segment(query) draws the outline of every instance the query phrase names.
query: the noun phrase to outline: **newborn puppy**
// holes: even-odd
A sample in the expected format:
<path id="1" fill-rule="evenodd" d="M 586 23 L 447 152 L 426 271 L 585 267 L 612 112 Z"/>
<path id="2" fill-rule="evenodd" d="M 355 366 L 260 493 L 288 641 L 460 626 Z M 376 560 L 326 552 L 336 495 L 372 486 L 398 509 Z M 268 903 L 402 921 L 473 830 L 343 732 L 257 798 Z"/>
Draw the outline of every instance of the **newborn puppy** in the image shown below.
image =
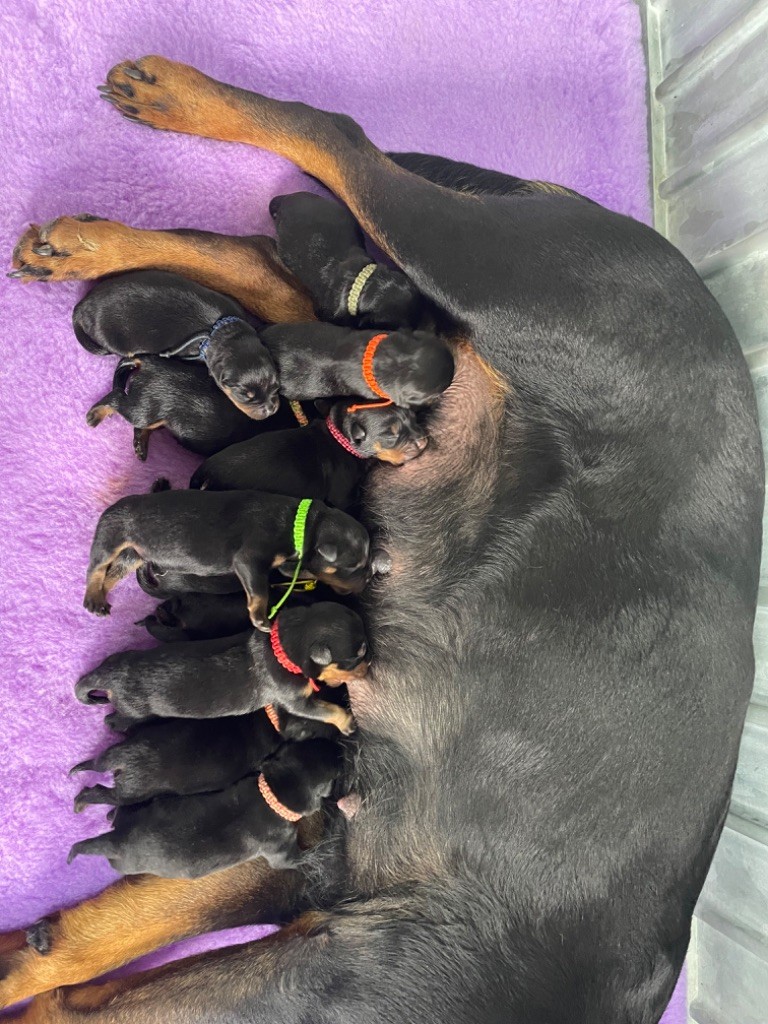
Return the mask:
<path id="1" fill-rule="evenodd" d="M 93 405 L 86 415 L 88 425 L 95 428 L 106 418 L 117 413 L 134 426 L 133 446 L 138 459 L 146 460 L 151 432 L 162 427 L 168 430 L 183 447 L 207 457 L 231 445 L 255 436 L 263 427 L 262 423 L 242 413 L 214 383 L 205 366 L 199 363 L 144 355 L 122 359 L 115 370 L 112 390 Z M 285 426 L 291 426 L 291 415 L 288 409 Z M 278 416 L 266 420 L 272 428 Z"/>
<path id="2" fill-rule="evenodd" d="M 453 381 L 454 358 L 447 342 L 430 332 L 402 330 L 384 334 L 371 330 L 355 330 L 322 323 L 272 325 L 262 330 L 260 336 L 278 369 L 281 393 L 290 400 L 333 397 L 341 395 L 359 395 L 371 399 L 384 399 L 407 409 L 434 403 Z"/>
<path id="3" fill-rule="evenodd" d="M 369 410 L 365 407 L 350 415 L 346 402 L 338 402 L 332 407 L 326 420 L 315 421 L 305 428 L 278 431 L 234 445 L 205 461 L 192 476 L 189 487 L 209 490 L 254 489 L 299 497 L 306 496 L 320 499 L 337 508 L 346 509 L 353 504 L 367 467 L 366 460 L 374 456 L 397 465 L 421 454 L 428 440 L 410 411 L 391 406 Z"/>
<path id="4" fill-rule="evenodd" d="M 81 762 L 71 769 L 70 776 L 83 771 L 114 773 L 114 784 L 112 788 L 101 785 L 83 788 L 75 799 L 74 808 L 78 814 L 89 804 L 125 805 L 142 802 L 159 795 L 186 795 L 219 790 L 258 770 L 266 758 L 275 752 L 283 742 L 302 740 L 316 736 L 331 738 L 337 733 L 332 726 L 291 715 L 282 708 L 271 708 L 246 715 L 207 720 L 168 719 L 146 722 L 131 732 L 130 736 L 93 759 Z"/>
<path id="5" fill-rule="evenodd" d="M 190 796 L 161 796 L 145 804 L 117 808 L 111 832 L 74 844 L 67 859 L 69 863 L 78 855 L 104 855 L 114 869 L 124 874 L 149 873 L 160 877 L 196 878 L 262 855 L 274 869 L 294 866 L 300 858 L 295 822 L 321 808 L 342 768 L 341 746 L 326 739 L 312 739 L 301 742 L 284 744 L 264 765 L 260 776 L 251 775 L 221 791 Z"/>
<path id="6" fill-rule="evenodd" d="M 93 614 L 109 614 L 108 592 L 122 578 L 145 561 L 179 572 L 215 576 L 234 572 L 246 593 L 251 623 L 258 628 L 268 632 L 269 571 L 277 565 L 300 554 L 304 572 L 328 582 L 333 589 L 344 592 L 359 590 L 365 585 L 369 542 L 366 530 L 349 515 L 313 500 L 306 516 L 303 551 L 297 553 L 293 536 L 299 502 L 293 498 L 253 491 L 206 492 L 167 490 L 122 498 L 101 515 L 91 548 L 84 605 Z"/>
<path id="7" fill-rule="evenodd" d="M 98 354 L 113 353 L 123 356 L 134 356 L 149 353 L 203 361 L 216 384 L 244 414 L 254 419 L 263 419 L 275 413 L 278 407 L 278 382 L 274 365 L 242 308 L 235 300 L 173 273 L 153 270 L 126 273 L 100 281 L 74 308 L 73 329 L 80 343 L 90 352 Z"/>
<path id="8" fill-rule="evenodd" d="M 333 686 L 365 677 L 367 644 L 361 619 L 353 610 L 333 602 L 320 602 L 306 607 L 292 607 L 280 613 L 268 638 L 254 632 L 214 640 L 174 643 L 149 650 L 128 651 L 112 655 L 77 682 L 75 696 L 85 704 L 112 704 L 116 712 L 107 723 L 120 730 L 152 717 L 205 719 L 247 714 L 271 704 L 284 707 L 293 714 L 331 724 L 347 735 L 353 728 L 352 716 L 344 709 L 312 696 L 318 687 L 315 679 Z"/>
<path id="9" fill-rule="evenodd" d="M 306 192 L 274 197 L 268 208 L 276 226 L 278 253 L 285 264 L 309 290 L 319 320 L 352 326 L 394 328 L 418 325 L 424 310 L 424 299 L 403 272 L 372 261 L 365 250 L 364 236 L 354 217 L 345 206 Z"/>
<path id="10" fill-rule="evenodd" d="M 164 642 L 193 641 L 229 636 L 246 631 L 250 625 L 246 599 L 237 579 L 238 592 L 228 594 L 213 594 L 189 592 L 170 598 L 157 606 L 154 612 L 135 624 L 143 625 L 152 636 Z"/>

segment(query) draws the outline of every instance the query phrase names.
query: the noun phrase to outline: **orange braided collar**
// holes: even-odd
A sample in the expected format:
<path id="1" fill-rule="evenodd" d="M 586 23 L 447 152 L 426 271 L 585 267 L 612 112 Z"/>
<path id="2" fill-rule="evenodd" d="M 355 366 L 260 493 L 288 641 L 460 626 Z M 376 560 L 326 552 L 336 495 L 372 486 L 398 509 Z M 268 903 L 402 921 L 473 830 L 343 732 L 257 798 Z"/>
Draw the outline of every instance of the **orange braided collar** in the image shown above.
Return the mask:
<path id="1" fill-rule="evenodd" d="M 385 401 L 377 403 L 368 403 L 350 406 L 348 412 L 353 412 L 363 408 L 379 408 L 393 404 L 393 401 L 377 382 L 373 370 L 373 361 L 378 347 L 383 340 L 389 336 L 385 332 L 372 337 L 367 344 L 362 361 L 362 376 L 369 389 L 376 395 Z"/>
<path id="2" fill-rule="evenodd" d="M 277 710 L 273 704 L 269 704 L 264 707 L 265 713 L 270 723 L 279 734 L 281 733 L 279 717 Z"/>
<path id="3" fill-rule="evenodd" d="M 263 798 L 272 811 L 288 822 L 295 823 L 302 819 L 302 815 L 292 811 L 279 801 L 269 786 L 263 773 L 258 776 L 258 788 Z"/>

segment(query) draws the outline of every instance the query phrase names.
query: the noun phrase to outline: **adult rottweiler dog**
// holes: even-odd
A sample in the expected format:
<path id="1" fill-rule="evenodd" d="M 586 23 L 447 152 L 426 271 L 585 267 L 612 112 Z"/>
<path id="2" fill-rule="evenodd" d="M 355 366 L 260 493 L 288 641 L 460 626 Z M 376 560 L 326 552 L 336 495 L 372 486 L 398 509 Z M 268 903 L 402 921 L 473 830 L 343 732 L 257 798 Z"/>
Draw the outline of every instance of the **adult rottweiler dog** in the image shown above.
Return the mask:
<path id="1" fill-rule="evenodd" d="M 178 936 L 244 922 L 283 921 L 273 937 L 98 986 L 58 989 L 34 1000 L 26 1019 L 55 1022 L 287 1022 L 364 1020 L 525 1024 L 651 1024 L 663 1013 L 685 955 L 692 912 L 723 825 L 753 673 L 752 631 L 761 536 L 763 467 L 752 386 L 738 344 L 722 312 L 686 260 L 654 230 L 555 186 L 422 155 L 384 155 L 351 119 L 226 86 L 187 66 L 154 56 L 114 67 L 105 95 L 127 118 L 159 128 L 261 146 L 289 158 L 336 192 L 368 234 L 436 306 L 455 344 L 456 377 L 435 412 L 429 449 L 396 473 L 376 468 L 367 483 L 366 515 L 385 532 L 393 570 L 370 587 L 364 601 L 375 666 L 367 680 L 349 687 L 359 733 L 344 785 L 359 798 L 357 815 L 332 821 L 311 867 L 296 873 L 271 871 L 259 862 L 182 885 L 149 878 L 118 885 L 51 922 L 45 957 L 27 945 L 24 931 L 6 937 L 4 1003 L 86 980 Z M 230 291 L 261 319 L 274 320 L 265 260 L 244 296 L 246 240 L 136 231 L 119 224 L 63 218 L 23 234 L 14 257 L 17 276 L 53 280 L 116 272 L 146 260 L 149 243 L 155 265 L 221 270 L 234 262 Z"/>

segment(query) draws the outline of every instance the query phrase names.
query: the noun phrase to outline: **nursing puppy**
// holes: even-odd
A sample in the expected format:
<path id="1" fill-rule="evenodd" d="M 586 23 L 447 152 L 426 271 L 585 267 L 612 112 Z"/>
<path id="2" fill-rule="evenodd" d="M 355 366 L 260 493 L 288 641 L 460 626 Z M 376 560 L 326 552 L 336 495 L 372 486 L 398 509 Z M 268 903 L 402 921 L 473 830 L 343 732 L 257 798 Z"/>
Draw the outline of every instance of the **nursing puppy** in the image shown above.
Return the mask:
<path id="1" fill-rule="evenodd" d="M 148 874 L 172 878 L 197 878 L 263 855 L 272 867 L 291 867 L 301 858 L 295 825 L 301 818 L 321 808 L 342 768 L 342 752 L 339 744 L 320 738 L 284 745 L 264 764 L 261 775 L 251 775 L 221 791 L 189 796 L 161 796 L 145 804 L 117 808 L 111 832 L 73 844 L 67 861 L 71 862 L 77 855 L 103 855 L 121 874 Z"/>
<path id="2" fill-rule="evenodd" d="M 350 415 L 347 402 L 338 402 L 332 407 L 326 420 L 315 421 L 305 428 L 278 431 L 234 445 L 205 461 L 192 476 L 189 487 L 209 490 L 254 489 L 299 497 L 306 496 L 320 499 L 337 508 L 348 509 L 354 502 L 371 458 L 399 465 L 421 454 L 427 443 L 426 434 L 417 424 L 412 412 L 393 406 L 369 410 L 364 407 Z"/>
<path id="3" fill-rule="evenodd" d="M 310 294 L 319 320 L 332 322 L 347 326 L 396 328 L 417 326 L 424 313 L 425 301 L 413 284 L 401 270 L 374 262 L 366 252 L 363 234 L 355 219 L 345 206 L 306 192 L 274 197 L 268 208 L 276 227 L 278 253 L 285 264 L 306 287 Z"/>
<path id="4" fill-rule="evenodd" d="M 74 694 L 82 703 L 94 705 L 111 703 L 115 711 L 107 723 L 121 731 L 151 717 L 204 719 L 247 714 L 274 703 L 296 715 L 332 724 L 346 735 L 354 729 L 351 715 L 344 709 L 316 698 L 317 680 L 333 686 L 363 678 L 367 671 L 367 643 L 361 619 L 353 610 L 333 602 L 319 602 L 308 607 L 292 607 L 280 613 L 268 638 L 255 631 L 207 641 L 173 643 L 149 650 L 133 650 L 112 655 L 78 681 Z"/>
<path id="5" fill-rule="evenodd" d="M 114 374 L 112 390 L 94 404 L 85 416 L 88 426 L 95 427 L 116 412 L 134 426 L 133 447 L 138 459 L 146 460 L 151 432 L 162 427 L 169 431 L 184 448 L 207 457 L 231 445 L 253 437 L 268 424 L 274 429 L 277 415 L 262 423 L 241 412 L 214 383 L 206 367 L 201 363 L 144 355 L 120 360 Z M 288 417 L 283 425 L 290 426 L 292 421 Z"/>
<path id="6" fill-rule="evenodd" d="M 382 334 L 374 330 L 354 330 L 329 324 L 279 324 L 262 329 L 260 337 L 278 369 L 281 393 L 290 400 L 330 398 L 342 395 L 358 395 L 373 399 L 384 399 L 407 409 L 433 404 L 453 381 L 454 357 L 446 341 L 427 331 L 400 330 Z"/>
<path id="7" fill-rule="evenodd" d="M 206 720 L 168 719 L 147 722 L 134 729 L 129 736 L 96 757 L 77 764 L 70 771 L 70 776 L 86 771 L 115 774 L 112 788 L 101 785 L 84 787 L 75 798 L 74 809 L 77 814 L 90 804 L 124 805 L 139 803 L 160 795 L 187 795 L 219 790 L 258 770 L 266 758 L 275 752 L 282 743 L 321 736 L 331 738 L 338 733 L 332 726 L 292 715 L 281 708 L 273 707 L 245 715 Z"/>
<path id="8" fill-rule="evenodd" d="M 335 590 L 346 592 L 362 589 L 365 584 L 369 542 L 366 530 L 351 517 L 318 501 L 313 501 L 306 516 L 303 551 L 296 552 L 294 533 L 299 502 L 293 498 L 253 491 L 208 492 L 168 490 L 122 498 L 101 515 L 91 548 L 84 605 L 93 614 L 109 614 L 108 592 L 122 578 L 143 562 L 151 562 L 179 572 L 215 576 L 234 572 L 246 593 L 251 621 L 255 627 L 268 632 L 269 572 L 273 567 L 300 555 L 304 572 L 328 582 Z"/>
<path id="9" fill-rule="evenodd" d="M 278 407 L 278 383 L 274 365 L 242 308 L 236 301 L 179 275 L 157 270 L 124 273 L 99 283 L 74 307 L 72 323 L 76 337 L 88 351 L 97 354 L 114 353 L 125 357 L 148 353 L 202 360 L 216 384 L 241 411 L 253 419 L 262 419 L 275 413 Z"/>

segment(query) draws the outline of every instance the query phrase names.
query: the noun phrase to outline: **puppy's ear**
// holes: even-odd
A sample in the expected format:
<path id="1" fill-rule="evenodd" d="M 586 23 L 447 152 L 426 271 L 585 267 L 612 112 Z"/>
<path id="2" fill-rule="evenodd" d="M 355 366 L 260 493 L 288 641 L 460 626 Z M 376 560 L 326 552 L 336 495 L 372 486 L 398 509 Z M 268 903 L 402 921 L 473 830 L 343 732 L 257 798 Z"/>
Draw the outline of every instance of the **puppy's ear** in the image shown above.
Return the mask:
<path id="1" fill-rule="evenodd" d="M 336 545 L 328 543 L 318 545 L 317 550 L 318 554 L 326 561 L 333 564 L 338 558 L 338 549 Z"/>
<path id="2" fill-rule="evenodd" d="M 311 659 L 315 664 L 325 666 L 331 664 L 332 660 L 332 654 L 330 650 L 326 645 L 317 642 L 311 645 L 309 654 Z"/>
<path id="3" fill-rule="evenodd" d="M 349 429 L 351 438 L 355 443 L 361 442 L 366 436 L 366 429 L 360 420 L 356 417 L 351 420 Z"/>

